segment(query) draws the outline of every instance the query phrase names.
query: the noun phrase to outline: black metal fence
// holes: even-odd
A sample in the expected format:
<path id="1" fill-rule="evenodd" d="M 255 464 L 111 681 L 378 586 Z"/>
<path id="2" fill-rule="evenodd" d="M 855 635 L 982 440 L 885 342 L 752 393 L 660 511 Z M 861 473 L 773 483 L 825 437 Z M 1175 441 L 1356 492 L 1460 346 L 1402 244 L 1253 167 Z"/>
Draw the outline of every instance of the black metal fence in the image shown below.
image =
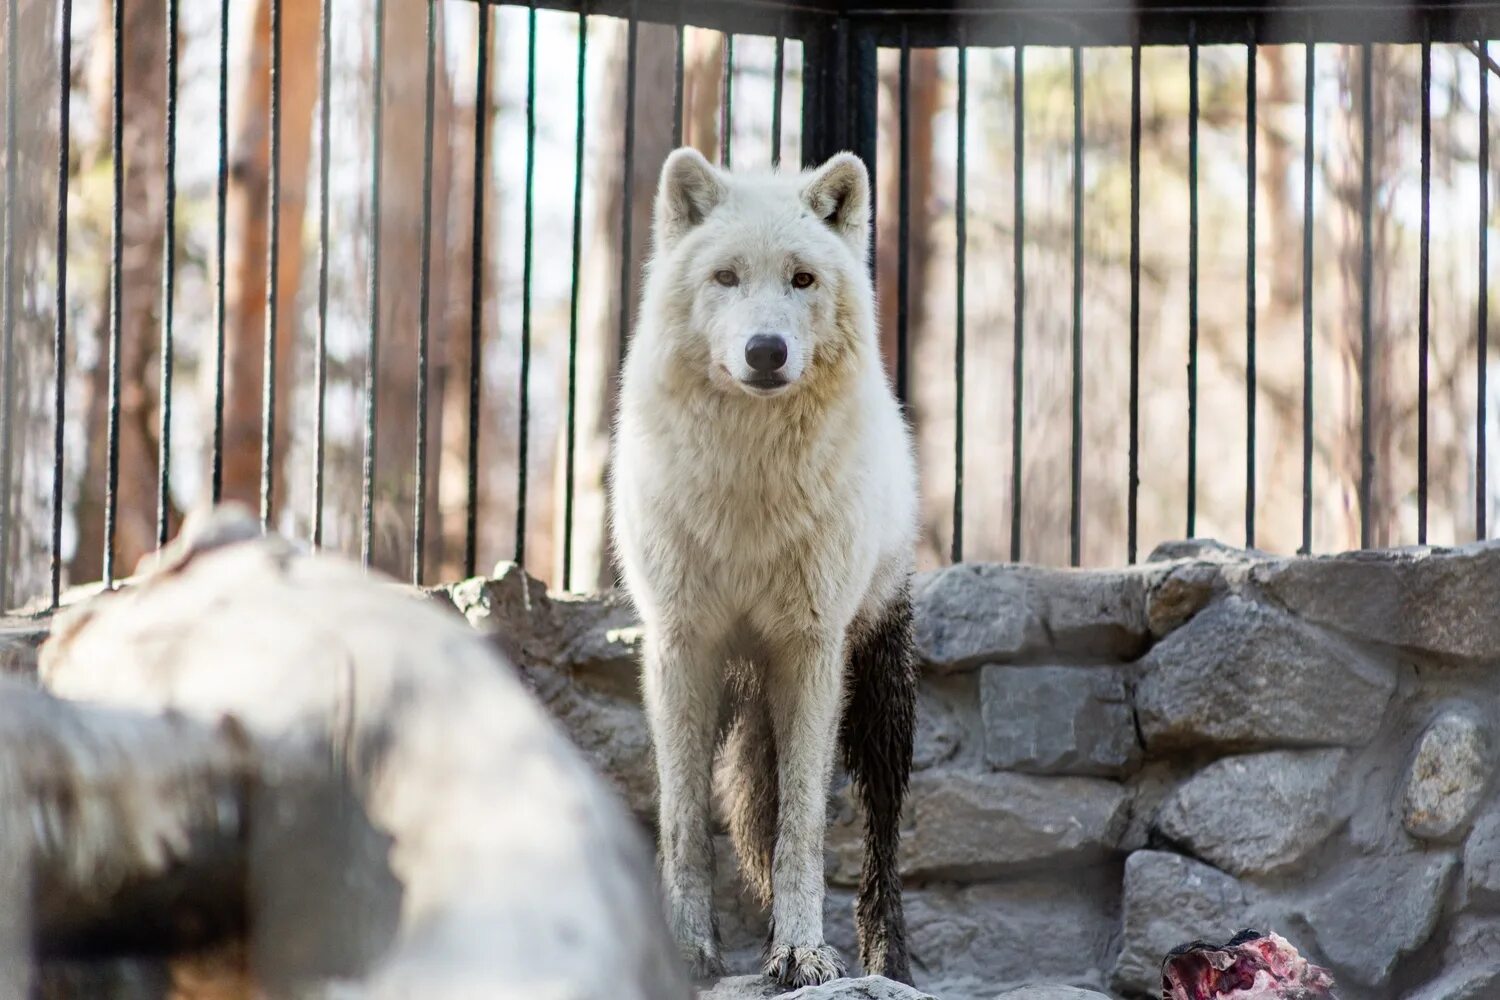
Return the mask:
<path id="1" fill-rule="evenodd" d="M 536 110 L 539 71 L 544 85 L 577 87 L 566 418 L 569 436 L 563 458 L 563 587 L 570 579 L 589 24 L 599 16 L 628 21 L 630 70 L 626 73 L 622 244 L 629 249 L 641 234 L 631 233 L 638 27 L 647 22 L 677 25 L 674 139 L 683 129 L 684 25 L 726 32 L 721 161 L 730 165 L 735 35 L 776 39 L 772 112 L 772 161 L 780 161 L 788 42 L 801 43 L 801 160 L 809 165 L 841 149 L 853 149 L 875 170 L 880 49 L 899 51 L 898 247 L 908 246 L 911 206 L 906 183 L 910 153 L 910 55 L 920 48 L 956 48 L 958 117 L 954 353 L 956 404 L 951 559 L 963 559 L 969 60 L 971 49 L 1007 46 L 1015 51 L 1012 428 L 1010 433 L 1010 557 L 1024 558 L 1022 504 L 1038 502 L 1026 494 L 1022 400 L 1026 397 L 1025 52 L 1039 46 L 1072 50 L 1072 141 L 1071 436 L 1067 501 L 1071 562 L 1079 563 L 1084 490 L 1083 375 L 1086 356 L 1083 176 L 1088 139 L 1084 133 L 1082 53 L 1109 45 L 1130 50 L 1130 274 L 1126 561 L 1139 557 L 1138 492 L 1141 479 L 1141 68 L 1143 46 L 1186 49 L 1190 88 L 1186 534 L 1195 534 L 1201 462 L 1198 418 L 1199 54 L 1204 45 L 1242 46 L 1249 56 L 1246 96 L 1245 544 L 1256 543 L 1257 88 L 1258 45 L 1301 47 L 1309 70 L 1305 80 L 1304 217 L 1313 219 L 1315 47 L 1326 42 L 1364 47 L 1359 102 L 1365 149 L 1370 148 L 1373 107 L 1371 46 L 1396 43 L 1421 47 L 1421 253 L 1418 423 L 1418 541 L 1426 542 L 1428 512 L 1429 208 L 1433 45 L 1463 45 L 1481 68 L 1474 525 L 1485 538 L 1490 73 L 1500 73 L 1486 40 L 1500 36 L 1500 1 L 1338 2 L 1337 0 L 1184 4 L 1181 0 L 1030 4 L 1018 0 L 596 0 L 531 3 L 525 91 L 524 255 L 515 559 L 525 561 Z M 72 0 L 56 0 L 63 28 L 55 100 L 60 129 L 57 170 L 50 603 L 58 602 L 63 579 L 69 289 L 68 283 Z M 463 569 L 473 572 L 476 562 L 481 423 L 486 158 L 490 156 L 491 6 L 478 19 Z M 2 406 L 0 405 L 0 609 L 18 597 L 9 586 L 17 493 L 35 488 L 14 475 L 18 262 L 15 251 L 17 34 L 7 40 Z M 109 269 L 107 478 L 102 576 L 111 584 L 120 574 L 114 560 L 118 486 L 124 171 L 121 122 L 127 60 L 123 45 L 126 0 L 106 0 L 113 22 L 112 217 Z M 165 288 L 162 288 L 157 542 L 171 532 L 179 0 L 166 0 Z M 410 578 L 425 582 L 435 52 L 442 41 L 435 30 L 435 9 L 473 0 L 429 0 L 413 512 Z M 275 516 L 282 24 L 290 0 L 271 2 L 269 223 L 260 516 L 269 525 Z M 322 543 L 329 298 L 329 161 L 338 155 L 330 140 L 331 2 L 322 0 L 321 109 L 314 140 L 320 150 L 312 543 Z M 215 370 L 209 470 L 211 496 L 218 498 L 223 477 L 226 194 L 229 182 L 230 0 L 221 0 L 214 328 L 192 333 L 211 338 Z M 380 212 L 374 213 L 363 404 L 360 553 L 372 557 L 376 440 L 382 428 L 374 379 L 380 366 Z M 1372 543 L 1368 514 L 1376 468 L 1371 423 L 1372 239 L 1370 157 L 1364 157 L 1360 272 L 1362 345 L 1359 507 L 1364 545 Z M 1302 254 L 1303 408 L 1301 551 L 1313 551 L 1313 237 L 1309 222 L 1300 248 Z M 576 65 L 539 67 L 536 54 L 537 9 L 576 15 Z M 374 146 L 368 176 L 371 203 L 379 206 L 385 179 L 381 175 L 385 0 L 373 0 Z M 906 399 L 910 385 L 909 260 L 900 254 L 895 288 L 895 356 L 889 360 L 897 392 Z M 621 346 L 629 341 L 632 253 L 621 253 L 618 279 Z M 21 0 L 6 0 L 6 26 L 17 26 Z"/>

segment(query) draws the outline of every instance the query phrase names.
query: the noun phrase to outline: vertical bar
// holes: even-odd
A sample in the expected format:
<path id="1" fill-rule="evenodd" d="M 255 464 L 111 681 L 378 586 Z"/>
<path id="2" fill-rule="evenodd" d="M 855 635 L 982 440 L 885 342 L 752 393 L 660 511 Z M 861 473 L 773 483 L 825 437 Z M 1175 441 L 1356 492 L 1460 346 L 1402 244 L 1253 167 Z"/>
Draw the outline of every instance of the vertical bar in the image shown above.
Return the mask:
<path id="1" fill-rule="evenodd" d="M 225 338 L 226 316 L 225 308 L 226 268 L 226 218 L 229 175 L 228 158 L 228 99 L 230 0 L 220 0 L 218 136 L 218 169 L 216 199 L 216 270 L 214 316 L 215 333 L 213 434 L 211 480 L 212 499 L 216 504 L 222 497 L 225 388 Z"/>
<path id="2" fill-rule="evenodd" d="M 158 548 L 165 544 L 169 535 L 171 427 L 174 352 L 173 333 L 176 243 L 175 236 L 176 214 L 176 128 L 178 108 L 178 46 L 179 0 L 167 0 L 166 44 L 167 80 L 165 137 L 165 185 L 161 370 L 160 375 L 160 416 L 158 452 L 157 539 Z"/>
<path id="3" fill-rule="evenodd" d="M 1189 203 L 1188 324 L 1188 422 L 1186 504 L 1186 537 L 1196 537 L 1197 477 L 1198 369 L 1199 313 L 1199 134 L 1200 100 L 1199 51 L 1196 21 L 1189 21 L 1189 63 L 1188 168 Z"/>
<path id="4" fill-rule="evenodd" d="M 909 261 L 910 215 L 910 51 L 907 29 L 903 24 L 901 39 L 899 71 L 899 157 L 897 270 L 898 286 L 897 290 L 895 384 L 896 396 L 904 406 L 909 401 Z"/>
<path id="5" fill-rule="evenodd" d="M 1081 522 L 1083 407 L 1083 372 L 1082 365 L 1084 256 L 1083 251 L 1084 203 L 1084 101 L 1081 47 L 1075 45 L 1072 50 L 1073 130 L 1072 168 L 1073 202 L 1072 236 L 1073 254 L 1072 319 L 1072 383 L 1070 501 L 1070 565 L 1077 567 L 1081 562 Z"/>
<path id="6" fill-rule="evenodd" d="M 515 562 L 522 567 L 525 563 L 525 551 L 529 471 L 529 377 L 531 356 L 534 205 L 534 179 L 536 128 L 536 9 L 533 1 L 528 12 L 526 122 L 526 152 L 525 175 L 521 353 L 519 383 L 520 406 L 518 440 L 518 463 L 519 473 L 515 551 Z"/>
<path id="7" fill-rule="evenodd" d="M 968 55 L 964 30 L 960 25 L 957 50 L 957 150 L 955 218 L 956 270 L 955 325 L 955 477 L 951 558 L 952 563 L 960 563 L 963 558 L 964 429 L 966 304 L 965 293 L 967 242 L 967 165 Z"/>
<path id="8" fill-rule="evenodd" d="M 1478 47 L 1480 67 L 1479 140 L 1479 274 L 1477 332 L 1478 345 L 1477 400 L 1476 536 L 1481 539 L 1487 538 L 1487 488 L 1486 477 L 1487 455 L 1487 381 L 1488 346 L 1488 232 L 1490 208 L 1489 174 L 1490 166 L 1489 105 L 1489 70 L 1488 40 L 1481 40 Z"/>
<path id="9" fill-rule="evenodd" d="M 1360 200 L 1361 238 L 1360 282 L 1361 296 L 1361 348 L 1360 371 L 1361 415 L 1361 465 L 1359 491 L 1361 548 L 1370 548 L 1373 540 L 1372 484 L 1374 455 L 1372 449 L 1373 366 L 1373 310 L 1372 293 L 1373 259 L 1372 205 L 1373 193 L 1373 46 L 1365 42 L 1361 48 L 1361 177 Z"/>
<path id="10" fill-rule="evenodd" d="M 1138 543 L 1140 331 L 1140 178 L 1142 49 L 1138 38 L 1132 43 L 1130 149 L 1130 327 L 1128 496 L 1127 503 L 1127 562 L 1136 563 Z"/>
<path id="11" fill-rule="evenodd" d="M 633 213 L 638 22 L 635 16 L 635 4 L 633 0 L 628 25 L 626 82 L 621 201 L 622 207 L 618 307 L 619 362 L 623 364 L 629 340 L 629 322 L 631 307 L 631 277 L 633 261 Z"/>
<path id="12" fill-rule="evenodd" d="M 270 9 L 271 31 L 270 78 L 270 157 L 269 190 L 267 209 L 269 228 L 263 382 L 263 425 L 260 516 L 262 531 L 270 529 L 274 488 L 275 409 L 278 310 L 280 233 L 279 207 L 280 203 L 283 25 L 281 0 L 271 0 Z"/>
<path id="13" fill-rule="evenodd" d="M 732 106 L 734 63 L 734 33 L 725 33 L 725 41 L 722 86 L 720 164 L 725 169 L 731 169 L 732 131 Z"/>
<path id="14" fill-rule="evenodd" d="M 424 132 L 422 198 L 421 272 L 419 282 L 418 351 L 417 366 L 417 437 L 415 463 L 415 489 L 413 518 L 412 583 L 418 586 L 422 584 L 426 541 L 425 526 L 427 484 L 427 445 L 428 425 L 432 223 L 433 151 L 436 90 L 436 58 L 437 0 L 427 0 L 426 22 Z"/>
<path id="15" fill-rule="evenodd" d="M 676 32 L 673 101 L 673 148 L 682 146 L 683 128 L 685 62 L 685 25 L 682 19 L 683 15 L 680 11 Z"/>
<path id="16" fill-rule="evenodd" d="M 487 137 L 490 79 L 490 5 L 482 4 L 478 7 L 477 58 L 475 98 L 475 123 L 472 219 L 468 426 L 466 466 L 467 484 L 464 566 L 466 576 L 474 576 L 476 569 L 477 543 L 478 463 L 484 284 L 485 255 L 484 228 Z"/>
<path id="17" fill-rule="evenodd" d="M 59 121 L 57 231 L 57 280 L 54 323 L 54 419 L 50 585 L 50 607 L 59 607 L 62 563 L 61 547 L 64 477 L 64 447 L 65 439 L 68 275 L 68 226 L 70 137 L 72 26 L 72 0 L 61 0 L 61 38 L 58 81 Z"/>
<path id="18" fill-rule="evenodd" d="M 773 73 L 772 116 L 771 131 L 771 161 L 773 169 L 779 167 L 781 160 L 782 132 L 782 109 L 784 89 L 785 61 L 785 18 L 779 24 L 775 42 L 776 46 Z"/>
<path id="19" fill-rule="evenodd" d="M 331 156 L 332 0 L 322 0 L 320 24 L 320 192 L 318 254 L 318 316 L 315 351 L 314 452 L 311 540 L 314 550 L 321 548 L 323 540 L 324 477 L 326 448 L 325 435 L 328 337 L 330 186 Z"/>
<path id="20" fill-rule="evenodd" d="M 5 183 L 4 192 L 3 274 L 0 278 L 3 298 L 3 316 L 0 320 L 0 358 L 3 362 L 3 370 L 0 374 L 0 614 L 9 606 L 9 551 L 12 516 L 12 467 L 15 351 L 14 334 L 15 295 L 14 268 L 14 241 L 17 162 L 18 158 L 16 133 L 18 57 L 14 51 L 20 37 L 18 0 L 7 0 L 6 9 L 7 44 L 6 59 Z"/>
<path id="21" fill-rule="evenodd" d="M 585 106 L 586 88 L 587 2 L 580 4 L 578 30 L 579 34 L 577 58 L 575 145 L 570 311 L 567 392 L 565 495 L 562 587 L 565 591 L 571 589 L 571 570 L 573 519 L 575 495 L 577 360 L 579 323 L 583 172 L 586 110 Z M 725 113 L 726 127 L 728 122 L 728 92 L 726 88 Z M 723 151 L 727 159 L 727 145 Z"/>
<path id="22" fill-rule="evenodd" d="M 1315 217 L 1314 212 L 1314 133 L 1315 111 L 1316 49 L 1309 24 L 1309 39 L 1305 47 L 1304 114 L 1302 283 L 1303 365 L 1303 429 L 1302 453 L 1303 475 L 1301 554 L 1308 555 L 1312 550 L 1312 467 L 1314 432 L 1314 400 L 1313 355 L 1314 348 L 1313 277 Z"/>
<path id="23" fill-rule="evenodd" d="M 1247 44 L 1246 123 L 1246 145 L 1247 157 L 1246 180 L 1247 241 L 1246 250 L 1246 451 L 1245 528 L 1246 548 L 1253 548 L 1255 544 L 1256 464 L 1256 336 L 1257 330 L 1256 283 L 1257 140 L 1257 89 L 1258 47 L 1253 19 L 1249 27 L 1249 40 Z"/>
<path id="24" fill-rule="evenodd" d="M 1421 209 L 1419 248 L 1419 297 L 1418 474 L 1418 544 L 1427 544 L 1428 496 L 1428 406 L 1430 311 L 1429 302 L 1430 280 L 1431 116 L 1431 23 L 1424 18 L 1424 35 L 1421 54 Z"/>
<path id="25" fill-rule="evenodd" d="M 111 121 L 112 205 L 110 259 L 109 351 L 108 362 L 107 473 L 105 505 L 105 532 L 103 560 L 103 581 L 106 588 L 113 589 L 119 469 L 120 411 L 120 358 L 121 340 L 124 171 L 123 156 L 123 134 L 124 56 L 123 37 L 125 0 L 112 0 L 112 117 Z"/>
<path id="26" fill-rule="evenodd" d="M 1013 168 L 1014 223 L 1013 228 L 1013 360 L 1010 558 L 1014 563 L 1021 560 L 1022 491 L 1024 407 L 1025 237 L 1025 129 L 1025 48 L 1017 44 L 1014 51 Z"/>
<path id="27" fill-rule="evenodd" d="M 372 561 L 378 393 L 381 262 L 382 239 L 383 123 L 384 94 L 385 0 L 375 0 L 373 80 L 371 191 L 371 244 L 368 263 L 368 325 L 365 382 L 365 423 L 362 488 L 361 564 L 368 568 Z"/>

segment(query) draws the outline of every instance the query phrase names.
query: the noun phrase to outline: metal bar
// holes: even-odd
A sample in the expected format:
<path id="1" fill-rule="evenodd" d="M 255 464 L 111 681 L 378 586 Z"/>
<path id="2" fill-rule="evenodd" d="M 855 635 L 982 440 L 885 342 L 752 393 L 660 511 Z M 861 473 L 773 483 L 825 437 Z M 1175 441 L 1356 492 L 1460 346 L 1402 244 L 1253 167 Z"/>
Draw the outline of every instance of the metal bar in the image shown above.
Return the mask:
<path id="1" fill-rule="evenodd" d="M 1256 397 L 1257 393 L 1256 336 L 1257 332 L 1256 279 L 1257 143 L 1257 88 L 1258 48 L 1251 23 L 1251 40 L 1247 45 L 1246 136 L 1247 163 L 1246 329 L 1246 451 L 1245 526 L 1246 548 L 1255 548 L 1256 463 Z"/>
<path id="2" fill-rule="evenodd" d="M 55 609 L 60 605 L 62 561 L 62 520 L 64 497 L 64 448 L 65 444 L 68 278 L 68 219 L 71 102 L 72 16 L 73 0 L 61 0 L 61 36 L 58 83 L 59 120 L 57 228 L 57 280 L 54 323 L 54 416 L 50 580 L 50 606 Z"/>
<path id="3" fill-rule="evenodd" d="M 212 446 L 211 493 L 216 504 L 222 497 L 225 393 L 226 323 L 225 294 L 227 272 L 226 251 L 226 220 L 229 177 L 228 154 L 228 90 L 229 66 L 230 0 L 221 0 L 219 47 L 218 160 L 216 202 L 216 268 L 214 318 L 215 334 L 213 442 Z"/>
<path id="4" fill-rule="evenodd" d="M 724 169 L 732 168 L 731 154 L 732 150 L 732 110 L 734 59 L 734 35 L 726 32 L 725 39 L 722 86 L 720 163 Z"/>
<path id="5" fill-rule="evenodd" d="M 786 30 L 784 24 L 779 27 L 775 40 L 776 47 L 773 74 L 772 114 L 771 135 L 771 160 L 773 169 L 779 167 L 781 160 L 782 134 L 782 108 L 784 89 Z"/>
<path id="6" fill-rule="evenodd" d="M 1127 562 L 1136 563 L 1138 543 L 1140 331 L 1140 178 L 1142 49 L 1138 42 L 1132 45 L 1131 86 L 1130 159 L 1130 311 L 1129 327 L 1130 347 L 1128 488 L 1127 508 Z"/>
<path id="7" fill-rule="evenodd" d="M 1070 500 L 1070 565 L 1077 566 L 1081 563 L 1083 393 L 1082 349 L 1083 345 L 1083 288 L 1084 266 L 1083 244 L 1084 210 L 1084 97 L 1081 47 L 1074 46 L 1072 50 L 1073 125 L 1072 170 L 1073 202 L 1072 236 L 1073 262 L 1072 313 L 1072 376 Z"/>
<path id="8" fill-rule="evenodd" d="M 1310 40 L 1305 44 L 1304 115 L 1302 285 L 1303 361 L 1303 437 L 1302 446 L 1303 488 L 1301 517 L 1302 539 L 1300 552 L 1305 555 L 1312 552 L 1312 468 L 1314 433 L 1314 385 L 1313 370 L 1314 348 L 1313 276 L 1315 219 L 1314 197 L 1316 45 Z"/>
<path id="9" fill-rule="evenodd" d="M 957 50 L 957 143 L 955 229 L 956 256 L 955 261 L 955 446 L 954 450 L 955 476 L 951 549 L 951 562 L 956 563 L 963 561 L 963 520 L 964 480 L 965 352 L 967 225 L 967 126 L 968 104 L 968 52 L 961 33 Z"/>
<path id="10" fill-rule="evenodd" d="M 903 34 L 899 66 L 899 152 L 897 286 L 895 381 L 895 393 L 904 406 L 909 400 L 909 269 L 910 205 L 910 49 Z"/>
<path id="11" fill-rule="evenodd" d="M 419 586 L 423 581 L 426 537 L 425 527 L 428 468 L 428 432 L 431 277 L 433 172 L 437 61 L 436 56 L 437 0 L 427 0 L 426 27 L 422 206 L 421 271 L 419 282 L 418 348 L 417 367 L 417 434 L 415 464 L 415 486 L 413 520 L 412 583 Z"/>
<path id="12" fill-rule="evenodd" d="M 571 569 L 577 435 L 576 429 L 577 359 L 579 325 L 581 244 L 582 234 L 583 160 L 585 148 L 587 7 L 584 3 L 578 15 L 577 84 L 572 244 L 567 396 L 564 523 L 562 581 L 563 590 L 571 590 Z M 727 155 L 727 146 L 722 152 Z"/>
<path id="13" fill-rule="evenodd" d="M 1025 88 L 1024 47 L 1017 45 L 1014 51 L 1013 170 L 1014 221 L 1013 230 L 1013 327 L 1011 505 L 1010 557 L 1013 562 L 1020 562 L 1021 553 L 1024 405 L 1025 243 L 1025 111 Z"/>
<path id="14" fill-rule="evenodd" d="M 103 567 L 103 583 L 111 590 L 114 584 L 115 541 L 118 496 L 120 421 L 120 362 L 122 307 L 123 205 L 124 197 L 123 131 L 124 83 L 124 0 L 112 0 L 112 71 L 111 103 L 112 211 L 109 273 L 110 277 L 107 446 L 107 470 Z"/>
<path id="15" fill-rule="evenodd" d="M 369 273 L 368 298 L 369 321 L 366 351 L 365 392 L 365 425 L 362 486 L 361 564 L 369 568 L 373 554 L 373 527 L 375 496 L 378 390 L 382 226 L 383 136 L 385 28 L 385 0 L 375 0 L 373 82 L 371 192 L 371 244 L 368 263 Z"/>
<path id="16" fill-rule="evenodd" d="M 328 343 L 329 255 L 331 143 L 332 15 L 333 0 L 322 0 L 320 32 L 320 193 L 318 255 L 318 316 L 315 351 L 314 453 L 311 541 L 314 550 L 321 548 L 323 541 L 323 512 L 325 488 L 326 424 L 326 394 Z"/>
<path id="17" fill-rule="evenodd" d="M 263 424 L 260 516 L 262 531 L 269 530 L 272 514 L 274 487 L 275 408 L 278 310 L 280 231 L 280 200 L 283 24 L 281 0 L 271 0 L 270 9 L 271 31 L 270 78 L 270 166 L 267 210 L 269 229 L 263 380 Z"/>
<path id="18" fill-rule="evenodd" d="M 637 54 L 638 48 L 638 21 L 632 17 L 628 23 L 625 110 L 621 183 L 621 200 L 622 204 L 618 307 L 618 341 L 619 363 L 623 364 L 629 340 L 629 323 L 631 307 L 631 276 L 633 268 L 633 206 L 634 182 Z"/>
<path id="19" fill-rule="evenodd" d="M 1199 136 L 1200 102 L 1199 50 L 1196 22 L 1189 24 L 1188 64 L 1189 74 L 1188 152 L 1189 222 L 1188 303 L 1188 364 L 1187 368 L 1188 420 L 1186 502 L 1186 538 L 1196 537 L 1197 481 L 1198 375 L 1199 321 Z"/>
<path id="20" fill-rule="evenodd" d="M 1489 73 L 1484 71 L 1489 62 L 1488 41 L 1482 39 L 1479 43 L 1480 81 L 1478 170 L 1479 174 L 1479 279 L 1477 320 L 1478 364 L 1477 369 L 1476 534 L 1479 539 L 1487 538 L 1487 488 L 1486 477 L 1487 453 L 1488 279 L 1488 236 L 1490 205 L 1489 173 L 1490 167 L 1489 102 L 1490 86 Z"/>
<path id="21" fill-rule="evenodd" d="M 1372 215 L 1373 185 L 1373 49 L 1368 43 L 1361 47 L 1361 131 L 1362 135 L 1360 204 L 1361 234 L 1360 286 L 1361 292 L 1361 348 L 1360 371 L 1361 415 L 1361 466 L 1359 490 L 1361 548 L 1370 548 L 1373 537 L 1372 494 L 1374 457 L 1372 448 L 1373 368 L 1373 240 Z"/>
<path id="22" fill-rule="evenodd" d="M 1427 544 L 1428 499 L 1429 419 L 1430 268 L 1431 132 L 1431 90 L 1432 74 L 1430 30 L 1428 25 L 1429 37 L 1424 38 L 1421 54 L 1421 202 L 1419 284 L 1419 332 L 1418 359 L 1419 377 L 1418 394 L 1418 544 Z"/>
<path id="23" fill-rule="evenodd" d="M 525 551 L 529 472 L 529 413 L 530 407 L 529 380 L 531 356 L 534 207 L 534 179 L 536 128 L 536 10 L 533 4 L 528 14 L 527 57 L 526 134 L 521 354 L 519 384 L 520 406 L 518 437 L 518 465 L 519 473 L 515 551 L 515 563 L 525 566 Z"/>
<path id="24" fill-rule="evenodd" d="M 165 138 L 165 184 L 161 369 L 160 374 L 160 415 L 158 452 L 157 546 L 165 545 L 170 531 L 170 474 L 172 398 L 174 353 L 173 332 L 176 249 L 176 130 L 178 111 L 178 62 L 179 0 L 167 0 L 166 45 L 167 81 Z"/>
<path id="25" fill-rule="evenodd" d="M 482 347 L 485 252 L 484 231 L 486 164 L 490 77 L 490 6 L 481 4 L 478 14 L 472 219 L 468 424 L 466 467 L 467 483 L 464 568 L 465 576 L 474 576 L 476 569 L 477 545 L 478 465 Z"/>
<path id="26" fill-rule="evenodd" d="M 3 315 L 0 319 L 0 359 L 4 362 L 0 375 L 0 614 L 9 606 L 9 555 L 12 518 L 12 482 L 15 357 L 15 283 L 14 279 L 16 178 L 18 169 L 16 126 L 19 59 L 14 49 L 20 37 L 18 0 L 6 0 L 7 47 L 6 56 L 6 93 L 3 264 L 4 273 L 0 278 L 3 300 Z"/>
<path id="27" fill-rule="evenodd" d="M 673 107 L 673 149 L 682 146 L 683 134 L 685 56 L 685 23 L 679 19 L 676 25 Z"/>

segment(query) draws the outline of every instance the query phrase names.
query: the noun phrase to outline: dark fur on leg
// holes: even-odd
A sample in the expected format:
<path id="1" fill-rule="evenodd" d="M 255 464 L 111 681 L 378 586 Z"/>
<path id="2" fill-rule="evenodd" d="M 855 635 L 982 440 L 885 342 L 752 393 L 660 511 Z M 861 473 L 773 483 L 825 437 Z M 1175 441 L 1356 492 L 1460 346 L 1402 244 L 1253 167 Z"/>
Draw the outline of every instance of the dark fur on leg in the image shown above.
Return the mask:
<path id="1" fill-rule="evenodd" d="M 730 835 L 745 881 L 763 905 L 770 906 L 772 871 L 778 828 L 777 756 L 768 711 L 759 697 L 750 697 L 742 704 L 728 731 L 719 763 L 718 776 L 719 791 Z"/>
<path id="2" fill-rule="evenodd" d="M 867 972 L 911 984 L 898 863 L 901 812 L 911 769 L 916 712 L 917 669 L 915 659 L 912 607 L 909 590 L 904 588 L 876 621 L 857 623 L 849 635 L 848 699 L 840 733 L 844 761 L 866 815 L 865 853 L 856 908 L 856 918 L 861 960 Z"/>

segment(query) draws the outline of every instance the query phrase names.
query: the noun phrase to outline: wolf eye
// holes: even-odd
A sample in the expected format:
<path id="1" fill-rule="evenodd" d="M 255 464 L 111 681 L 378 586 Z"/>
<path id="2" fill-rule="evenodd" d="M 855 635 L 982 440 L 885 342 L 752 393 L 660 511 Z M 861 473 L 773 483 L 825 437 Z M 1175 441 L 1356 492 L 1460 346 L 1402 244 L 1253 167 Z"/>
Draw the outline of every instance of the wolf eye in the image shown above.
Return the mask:
<path id="1" fill-rule="evenodd" d="M 799 271 L 794 274 L 792 281 L 793 287 L 799 289 L 805 289 L 810 287 L 816 282 L 816 278 L 812 273 L 804 271 Z"/>
<path id="2" fill-rule="evenodd" d="M 737 274 L 733 271 L 728 269 L 722 269 L 715 272 L 714 279 L 720 285 L 726 287 L 734 287 L 738 285 L 739 281 Z"/>

